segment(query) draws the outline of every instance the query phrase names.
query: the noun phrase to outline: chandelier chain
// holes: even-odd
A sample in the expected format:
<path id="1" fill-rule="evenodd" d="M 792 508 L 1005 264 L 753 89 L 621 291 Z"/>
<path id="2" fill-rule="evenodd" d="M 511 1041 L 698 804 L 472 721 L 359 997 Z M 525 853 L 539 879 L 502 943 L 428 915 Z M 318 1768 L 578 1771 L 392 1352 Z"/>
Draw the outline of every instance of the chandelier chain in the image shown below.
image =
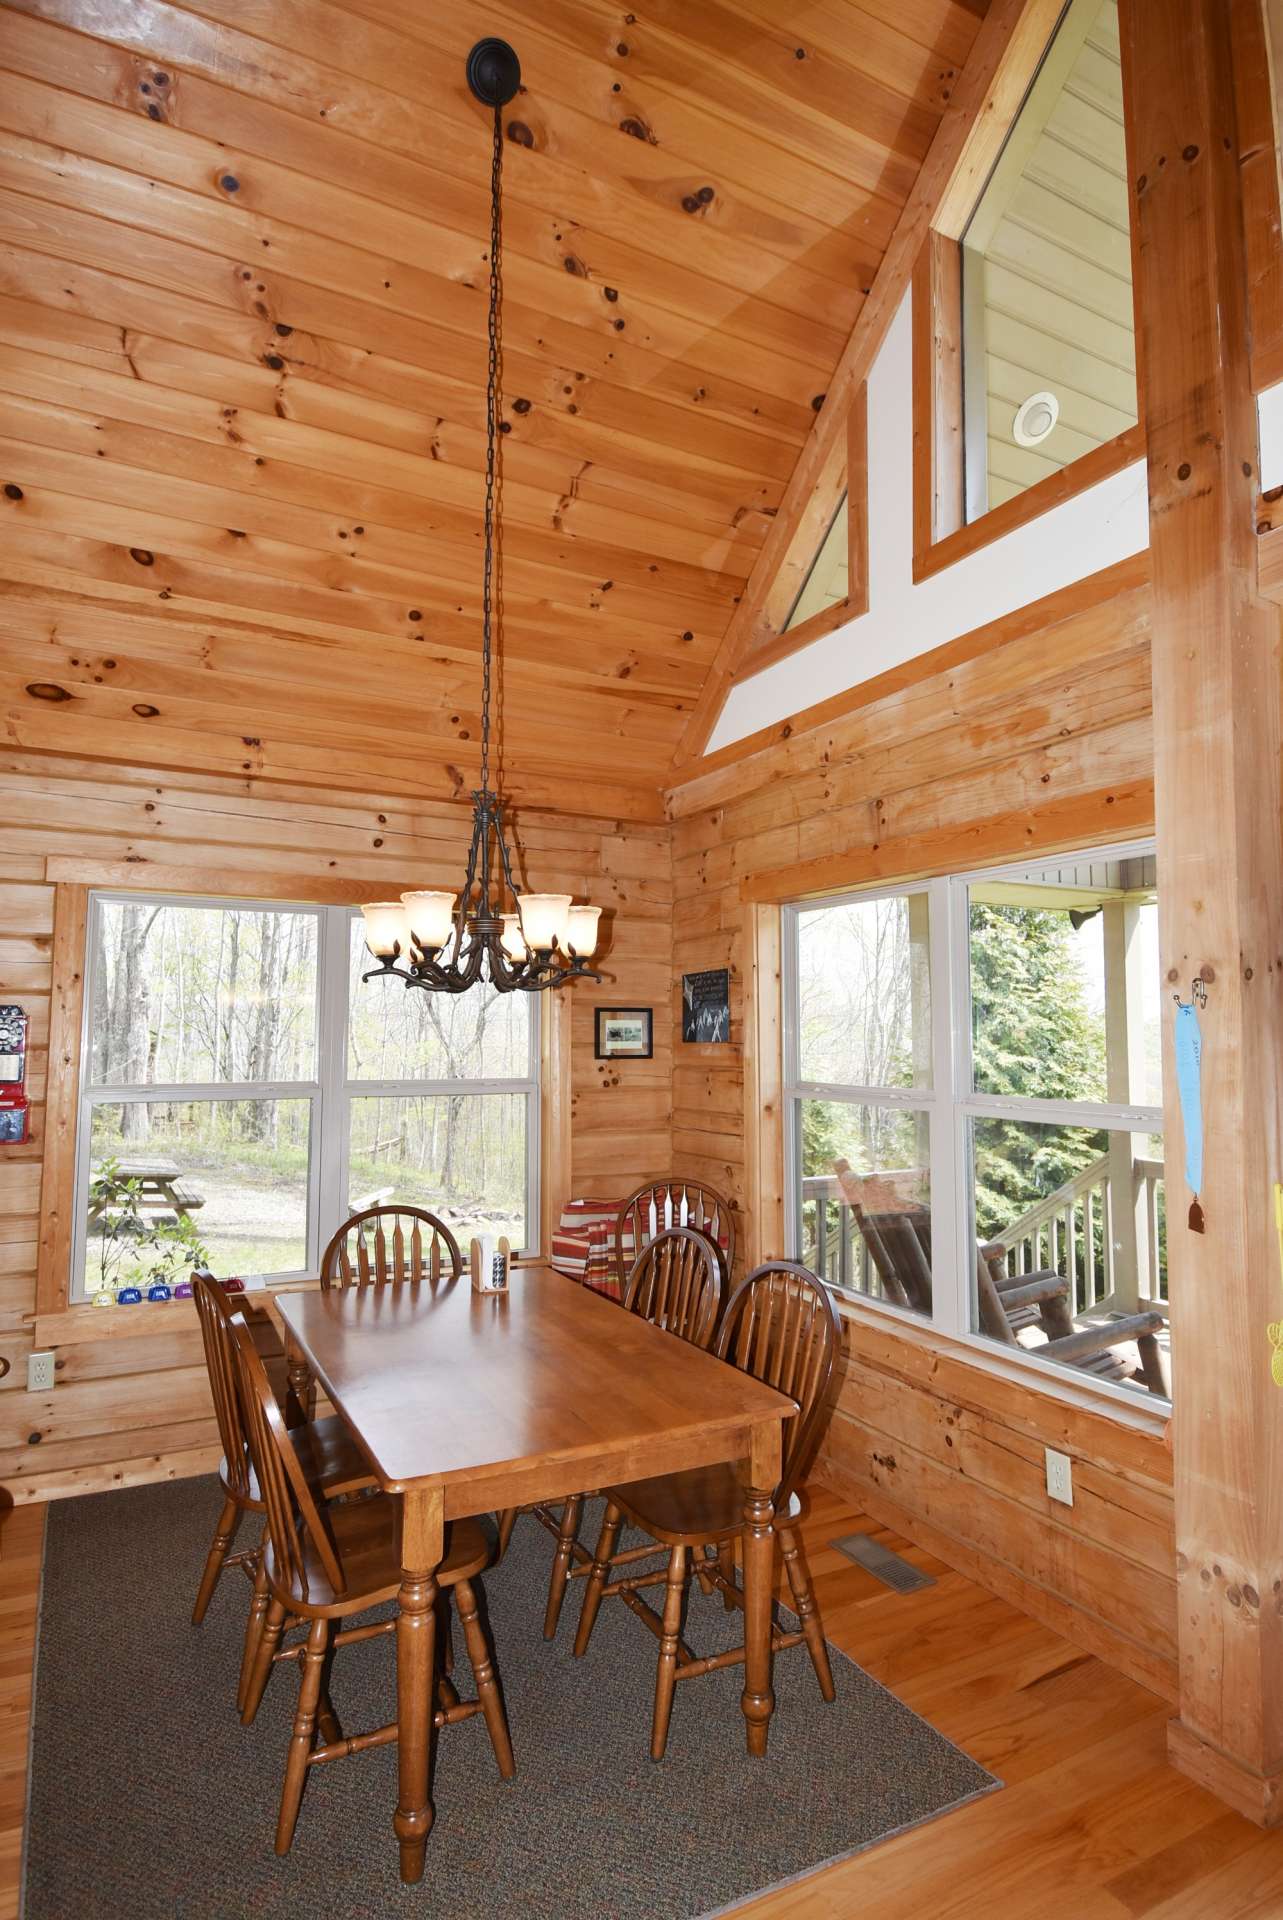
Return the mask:
<path id="1" fill-rule="evenodd" d="M 494 552 L 500 364 L 501 262 L 501 195 L 503 144 L 501 107 L 494 107 L 491 182 L 490 273 L 488 319 L 488 357 L 486 403 L 486 445 L 482 622 L 483 655 L 482 700 L 481 790 L 489 789 L 491 710 L 492 638 L 494 591 Z"/>

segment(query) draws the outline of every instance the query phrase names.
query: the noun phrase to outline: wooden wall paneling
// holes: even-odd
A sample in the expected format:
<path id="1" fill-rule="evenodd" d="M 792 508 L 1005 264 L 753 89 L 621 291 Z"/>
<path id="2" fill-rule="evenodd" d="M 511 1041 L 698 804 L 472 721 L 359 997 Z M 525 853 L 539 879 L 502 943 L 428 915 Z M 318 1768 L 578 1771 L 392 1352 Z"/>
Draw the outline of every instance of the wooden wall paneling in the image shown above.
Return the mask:
<path id="1" fill-rule="evenodd" d="M 1248 292 L 1228 10 L 1210 0 L 1181 0 L 1161 13 L 1126 0 L 1121 12 L 1127 93 L 1139 170 L 1139 300 L 1147 373 L 1157 827 L 1166 883 L 1159 894 L 1160 954 L 1167 981 L 1186 998 L 1194 976 L 1207 982 L 1201 1097 L 1206 1158 L 1201 1195 L 1189 1193 L 1180 1160 L 1181 1119 L 1168 1023 L 1164 1040 L 1171 1314 L 1180 1406 L 1175 1428 L 1180 1697 L 1169 1748 L 1175 1762 L 1262 1826 L 1283 1818 L 1283 1619 L 1272 1599 L 1283 1581 L 1283 1398 L 1272 1381 L 1267 1326 L 1277 1318 L 1279 1273 L 1273 1197 L 1283 1172 L 1283 1108 L 1278 1063 L 1283 1054 L 1283 911 L 1270 877 L 1283 869 L 1280 817 L 1280 614 L 1255 591 L 1256 420 L 1250 369 Z"/>
<path id="2" fill-rule="evenodd" d="M 1140 556 L 754 737 L 744 752 L 719 753 L 667 796 L 673 823 L 675 972 L 728 963 L 745 987 L 729 1048 L 679 1049 L 673 1084 L 673 1138 L 698 1149 L 763 1220 L 782 1219 L 782 1150 L 760 1120 L 759 1062 L 780 1060 L 778 1033 L 758 1043 L 779 1010 L 771 967 L 754 979 L 754 929 L 778 927 L 778 903 L 821 888 L 944 870 L 1153 829 L 1148 558 Z M 882 1519 L 924 1540 L 943 1558 L 1170 1697 L 1175 1685 L 1170 1459 L 1152 1415 L 1135 1426 L 988 1370 L 971 1350 L 856 1308 L 852 1317 L 847 1377 L 818 1471 Z M 1040 1477 L 1043 1445 L 1071 1453 L 1085 1489 L 1069 1521 L 1049 1512 Z M 1114 1589 L 1107 1578 L 1113 1555 L 1126 1564 Z"/>
<path id="3" fill-rule="evenodd" d="M 77 1064 L 86 895 L 92 885 L 348 903 L 413 884 L 456 883 L 469 817 L 459 803 L 389 797 L 375 787 L 359 794 L 196 771 L 174 775 L 143 765 L 114 767 L 9 748 L 0 751 L 0 991 L 30 1008 L 34 1145 L 28 1158 L 0 1160 L 0 1353 L 12 1363 L 0 1397 L 0 1480 L 25 1501 L 209 1470 L 218 1450 L 194 1325 L 184 1303 L 112 1312 L 66 1305 Z M 671 978 L 671 879 L 666 826 L 517 809 L 516 835 L 526 878 L 603 902 L 605 1000 L 662 1004 Z M 569 1071 L 571 1095 L 558 1104 L 544 1158 L 545 1220 L 578 1180 L 620 1193 L 671 1164 L 667 1023 L 656 1020 L 656 1068 L 641 1092 L 625 1078 L 603 1095 L 595 1086 L 590 1008 L 576 1006 L 577 987 L 550 1010 L 548 1045 Z M 47 1396 L 25 1393 L 25 1355 L 36 1338 L 56 1353 L 56 1386 Z"/>

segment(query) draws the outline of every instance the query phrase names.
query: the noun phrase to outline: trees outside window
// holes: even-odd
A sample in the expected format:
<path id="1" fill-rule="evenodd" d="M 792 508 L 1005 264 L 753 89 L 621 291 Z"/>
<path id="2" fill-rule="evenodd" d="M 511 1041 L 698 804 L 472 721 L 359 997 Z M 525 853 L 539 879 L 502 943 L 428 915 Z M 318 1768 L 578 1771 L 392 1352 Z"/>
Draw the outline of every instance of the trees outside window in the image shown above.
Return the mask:
<path id="1" fill-rule="evenodd" d="M 476 1231 L 500 1231 L 525 1248 L 536 1244 L 538 1135 L 538 1017 L 527 996 L 496 996 L 485 986 L 461 996 L 431 996 L 360 976 L 369 966 L 357 916 L 346 908 L 103 896 L 91 900 L 78 1168 L 80 1203 L 73 1287 L 81 1294 L 147 1282 L 172 1285 L 176 1246 L 227 1274 L 285 1277 L 314 1272 L 327 1237 L 356 1205 L 399 1200 L 435 1211 L 465 1240 Z"/>

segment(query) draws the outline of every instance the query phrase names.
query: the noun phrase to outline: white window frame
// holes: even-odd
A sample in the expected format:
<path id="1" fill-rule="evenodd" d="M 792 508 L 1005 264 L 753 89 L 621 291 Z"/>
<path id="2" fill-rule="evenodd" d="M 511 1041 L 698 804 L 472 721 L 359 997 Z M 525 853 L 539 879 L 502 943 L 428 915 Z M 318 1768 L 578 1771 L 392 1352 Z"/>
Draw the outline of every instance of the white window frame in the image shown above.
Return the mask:
<path id="1" fill-rule="evenodd" d="M 542 1003 L 531 1009 L 528 1074 L 519 1078 L 435 1079 L 355 1079 L 349 1077 L 349 975 L 351 930 L 359 909 L 283 900 L 102 889 L 89 892 L 77 1115 L 73 1224 L 69 1302 L 77 1305 L 91 1298 L 85 1281 L 93 1108 L 137 1101 L 195 1103 L 228 1100 L 301 1099 L 310 1103 L 306 1265 L 260 1277 L 269 1285 L 291 1285 L 317 1276 L 323 1249 L 347 1215 L 352 1103 L 359 1098 L 454 1096 L 462 1088 L 471 1094 L 520 1094 L 527 1099 L 525 1217 L 533 1243 L 520 1257 L 537 1257 L 541 1215 Z M 307 915 L 317 922 L 317 978 L 313 1040 L 315 1077 L 293 1081 L 159 1083 L 139 1090 L 92 1084 L 93 1020 L 101 945 L 98 933 L 103 905 L 155 906 Z"/>
<path id="2" fill-rule="evenodd" d="M 977 1242 L 969 1160 L 971 1122 L 989 1117 L 1164 1136 L 1162 1107 L 1104 1102 L 1074 1102 L 976 1092 L 973 1080 L 970 969 L 969 895 L 972 885 L 1023 878 L 1041 859 L 1036 853 L 1017 861 L 899 885 L 881 885 L 791 902 L 782 907 L 781 950 L 785 1243 L 791 1257 L 801 1259 L 802 1238 L 799 1110 L 802 1099 L 819 1099 L 899 1107 L 930 1113 L 933 1311 L 929 1317 L 851 1289 L 833 1288 L 838 1297 L 902 1323 L 932 1327 L 948 1337 L 1041 1374 L 1049 1385 L 1064 1386 L 1065 1367 L 1039 1357 L 1036 1349 L 1002 1347 L 972 1327 L 973 1287 L 969 1249 Z M 931 1087 L 893 1090 L 803 1081 L 799 1072 L 798 921 L 803 912 L 915 894 L 928 897 L 931 982 Z M 1068 865 L 1145 857 L 1157 851 L 1153 838 L 1046 855 L 1045 864 Z M 1126 1387 L 1081 1372 L 1074 1377 L 1090 1390 L 1134 1409 L 1138 1396 Z"/>

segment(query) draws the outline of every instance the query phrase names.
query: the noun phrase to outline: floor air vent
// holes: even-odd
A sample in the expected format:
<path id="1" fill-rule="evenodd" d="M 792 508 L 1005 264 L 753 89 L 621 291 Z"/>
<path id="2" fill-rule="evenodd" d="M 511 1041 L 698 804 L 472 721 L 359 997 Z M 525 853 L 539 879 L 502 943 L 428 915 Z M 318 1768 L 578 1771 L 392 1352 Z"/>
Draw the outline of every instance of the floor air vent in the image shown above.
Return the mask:
<path id="1" fill-rule="evenodd" d="M 829 1543 L 899 1594 L 907 1594 L 935 1584 L 934 1578 L 920 1571 L 900 1555 L 865 1533 L 852 1533 Z"/>

